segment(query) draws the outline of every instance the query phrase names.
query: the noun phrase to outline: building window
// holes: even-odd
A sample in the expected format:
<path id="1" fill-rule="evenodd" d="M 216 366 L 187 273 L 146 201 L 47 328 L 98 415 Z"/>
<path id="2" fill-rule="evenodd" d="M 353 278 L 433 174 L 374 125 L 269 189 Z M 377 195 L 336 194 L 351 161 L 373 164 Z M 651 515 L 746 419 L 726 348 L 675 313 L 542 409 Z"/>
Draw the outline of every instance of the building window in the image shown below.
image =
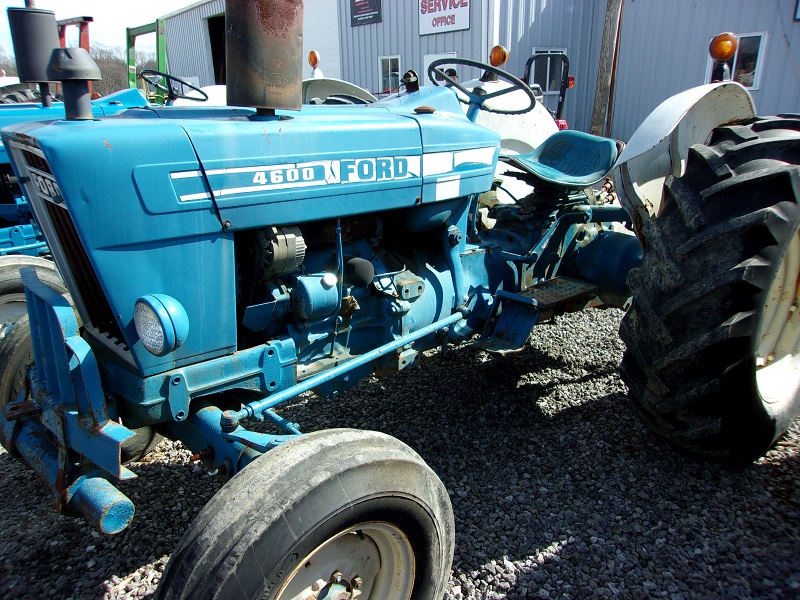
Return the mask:
<path id="1" fill-rule="evenodd" d="M 757 90 L 760 84 L 760 79 L 764 57 L 764 49 L 766 45 L 766 33 L 754 33 L 737 35 L 737 49 L 734 57 L 722 64 L 716 64 L 709 56 L 706 81 L 715 81 L 722 78 L 720 74 L 724 72 L 724 77 L 740 83 L 748 89 Z"/>
<path id="2" fill-rule="evenodd" d="M 560 89 L 563 73 L 564 63 L 561 57 L 566 55 L 566 48 L 534 48 L 533 53 L 534 59 L 528 83 L 536 84 L 540 86 L 545 95 L 558 95 Z"/>
<path id="3" fill-rule="evenodd" d="M 379 58 L 380 88 L 379 92 L 387 94 L 391 93 L 395 93 L 399 91 L 400 70 L 399 65 L 400 56 L 385 56 Z"/>

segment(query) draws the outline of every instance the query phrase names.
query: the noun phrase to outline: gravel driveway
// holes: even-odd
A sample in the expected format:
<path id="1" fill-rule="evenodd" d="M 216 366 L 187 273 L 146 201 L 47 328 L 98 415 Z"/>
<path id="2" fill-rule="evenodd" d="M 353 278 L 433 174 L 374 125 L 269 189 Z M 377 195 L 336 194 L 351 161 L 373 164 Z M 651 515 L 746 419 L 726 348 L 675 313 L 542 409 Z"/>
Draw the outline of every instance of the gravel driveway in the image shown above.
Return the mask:
<path id="1" fill-rule="evenodd" d="M 438 354 L 388 380 L 363 383 L 335 400 L 304 398 L 280 411 L 300 423 L 305 431 L 341 426 L 380 430 L 396 436 L 416 449 L 441 477 L 451 494 L 457 529 L 456 550 L 447 599 L 592 597 L 741 598 L 800 597 L 800 428 L 796 423 L 789 436 L 757 463 L 743 468 L 700 462 L 684 456 L 648 433 L 633 415 L 617 372 L 623 347 L 617 335 L 619 311 L 581 312 L 538 327 L 527 349 L 503 357 L 470 350 L 442 357 Z M 219 486 L 178 444 L 164 443 L 144 461 L 131 467 L 141 477 L 120 486 L 138 508 L 132 527 L 116 537 L 101 536 L 79 521 L 55 514 L 40 480 L 5 453 L 0 454 L 0 598 L 133 598 L 150 596 L 170 554 L 190 521 Z"/>

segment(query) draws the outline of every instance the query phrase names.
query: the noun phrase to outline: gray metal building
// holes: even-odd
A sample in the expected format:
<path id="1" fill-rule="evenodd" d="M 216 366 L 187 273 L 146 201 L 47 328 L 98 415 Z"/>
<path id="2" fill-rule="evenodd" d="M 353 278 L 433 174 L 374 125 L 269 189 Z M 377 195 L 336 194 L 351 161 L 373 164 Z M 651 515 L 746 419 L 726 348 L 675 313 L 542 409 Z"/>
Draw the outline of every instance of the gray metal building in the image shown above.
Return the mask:
<path id="1" fill-rule="evenodd" d="M 403 73 L 412 68 L 426 81 L 426 67 L 433 59 L 449 55 L 486 62 L 491 46 L 501 43 L 512 51 L 507 70 L 521 77 L 528 56 L 540 51 L 559 50 L 567 53 L 576 88 L 568 91 L 564 115 L 572 128 L 589 131 L 606 10 L 606 0 L 306 0 L 304 47 L 321 51 L 324 75 L 349 80 L 377 94 L 395 90 Z M 619 41 L 611 136 L 625 141 L 655 106 L 675 92 L 710 81 L 711 65 L 707 50 L 710 39 L 719 32 L 732 31 L 740 36 L 739 54 L 731 63 L 731 74 L 750 88 L 760 114 L 800 112 L 800 5 L 797 0 L 624 0 Z M 224 14 L 224 0 L 205 0 L 166 18 L 168 58 L 172 73 L 197 76 L 202 86 L 220 81 L 211 54 L 214 18 Z M 543 68 L 536 80 L 545 90 L 547 107 L 555 108 L 553 72 Z M 458 75 L 463 80 L 477 75 L 466 70 Z"/>
<path id="2" fill-rule="evenodd" d="M 759 114 L 800 113 L 800 3 L 796 0 L 681 0 L 670 2 L 651 0 L 624 0 L 612 131 L 613 137 L 626 140 L 652 109 L 665 98 L 680 91 L 709 81 L 711 64 L 708 54 L 708 43 L 713 36 L 724 31 L 735 32 L 739 37 L 739 54 L 732 74 L 749 87 Z M 752 55 L 755 46 L 756 60 L 754 76 L 751 80 L 740 73 L 746 62 L 745 50 L 749 49 Z"/>

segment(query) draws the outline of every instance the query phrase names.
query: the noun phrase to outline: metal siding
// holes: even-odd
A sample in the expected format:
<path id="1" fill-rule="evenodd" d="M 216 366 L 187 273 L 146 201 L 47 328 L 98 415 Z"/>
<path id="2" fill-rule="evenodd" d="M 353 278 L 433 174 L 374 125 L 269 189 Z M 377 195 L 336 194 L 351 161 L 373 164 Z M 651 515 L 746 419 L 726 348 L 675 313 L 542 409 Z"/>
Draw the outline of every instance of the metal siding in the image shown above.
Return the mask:
<path id="1" fill-rule="evenodd" d="M 215 84 L 208 31 L 206 18 L 223 14 L 225 9 L 225 0 L 211 0 L 203 4 L 193 6 L 183 12 L 174 13 L 165 18 L 166 32 L 167 59 L 170 73 L 179 76 L 198 77 L 200 86 L 206 86 Z"/>
<path id="2" fill-rule="evenodd" d="M 379 91 L 379 57 L 400 55 L 400 75 L 410 69 L 417 71 L 423 84 L 427 84 L 427 76 L 422 71 L 425 54 L 455 52 L 459 57 L 485 61 L 489 51 L 486 24 L 488 20 L 487 11 L 491 0 L 473 0 L 470 4 L 470 26 L 468 30 L 420 36 L 419 27 L 417 1 L 382 0 L 382 23 L 351 27 L 350 0 L 339 0 L 339 21 L 342 55 L 342 78 L 352 82 L 373 92 Z M 464 79 L 469 76 L 460 74 L 459 78 Z"/>
<path id="3" fill-rule="evenodd" d="M 338 23 L 338 9 L 337 0 L 305 0 L 304 6 L 303 45 L 304 49 L 303 78 L 311 77 L 312 69 L 308 64 L 306 58 L 311 50 L 316 50 L 320 55 L 320 68 L 325 77 L 341 78 L 341 58 Z"/>
<path id="4" fill-rule="evenodd" d="M 791 18 L 794 14 L 796 4 L 795 0 L 780 0 L 779 9 L 772 12 L 772 19 L 768 20 L 769 14 L 762 15 L 765 26 L 760 30 L 769 31 L 764 52 L 765 68 L 761 75 L 760 88 L 752 92 L 759 114 L 769 115 L 784 113 L 800 113 L 800 22 L 794 22 Z"/>
<path id="5" fill-rule="evenodd" d="M 751 91 L 759 114 L 774 114 L 782 112 L 800 112 L 800 38 L 800 23 L 792 22 L 797 0 L 774 0 L 770 2 L 756 2 L 752 0 L 700 0 L 673 2 L 658 0 L 626 0 L 624 6 L 611 137 L 627 140 L 648 114 L 663 100 L 685 89 L 705 83 L 709 39 L 723 31 L 732 31 L 741 34 L 767 32 L 760 89 Z"/>
<path id="6" fill-rule="evenodd" d="M 570 73 L 575 79 L 575 88 L 566 92 L 564 116 L 572 129 L 589 130 L 597 73 L 606 2 L 590 0 L 497 0 L 500 4 L 500 43 L 509 48 L 511 54 L 507 69 L 519 77 L 523 74 L 525 64 L 534 47 L 565 48 L 570 62 Z"/>

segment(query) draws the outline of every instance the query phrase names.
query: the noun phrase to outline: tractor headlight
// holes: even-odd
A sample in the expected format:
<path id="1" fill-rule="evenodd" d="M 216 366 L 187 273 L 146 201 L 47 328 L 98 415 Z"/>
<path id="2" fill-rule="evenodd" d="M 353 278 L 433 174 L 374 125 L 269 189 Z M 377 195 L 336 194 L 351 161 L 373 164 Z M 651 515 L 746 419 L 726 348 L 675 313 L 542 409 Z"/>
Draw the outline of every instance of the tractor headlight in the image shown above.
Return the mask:
<path id="1" fill-rule="evenodd" d="M 154 294 L 141 297 L 136 302 L 134 310 L 134 323 L 138 336 L 147 350 L 156 356 L 164 356 L 181 346 L 185 341 L 188 334 L 189 326 L 188 315 L 180 303 L 172 297 L 161 294 Z"/>

